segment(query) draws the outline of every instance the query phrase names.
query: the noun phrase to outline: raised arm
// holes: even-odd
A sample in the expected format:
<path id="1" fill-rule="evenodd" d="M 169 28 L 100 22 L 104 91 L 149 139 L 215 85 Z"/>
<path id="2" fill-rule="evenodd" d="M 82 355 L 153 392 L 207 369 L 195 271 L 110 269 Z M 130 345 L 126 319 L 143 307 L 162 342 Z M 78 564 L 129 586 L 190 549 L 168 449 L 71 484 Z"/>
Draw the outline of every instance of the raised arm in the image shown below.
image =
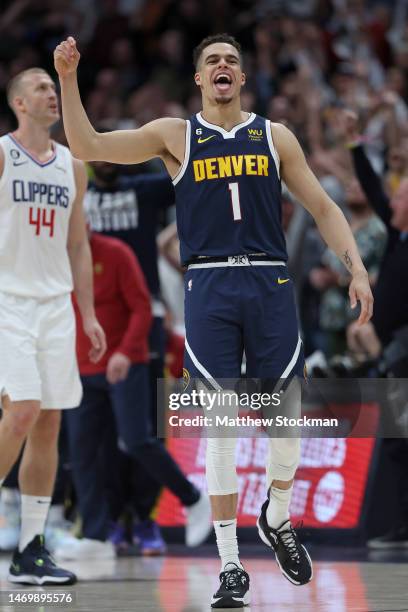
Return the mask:
<path id="1" fill-rule="evenodd" d="M 104 161 L 123 164 L 141 163 L 155 157 L 161 157 L 165 162 L 170 172 L 175 174 L 183 158 L 184 152 L 184 139 L 178 136 L 185 131 L 185 123 L 183 119 L 166 118 L 155 120 L 138 129 L 99 133 L 91 125 L 81 101 L 77 79 L 77 71 L 80 55 L 77 49 L 75 40 L 71 37 L 57 46 L 54 52 L 54 64 L 59 77 L 61 88 L 62 112 L 65 131 L 72 154 L 77 158 L 87 161 Z M 169 167 L 168 160 L 174 157 L 175 167 Z"/>
<path id="2" fill-rule="evenodd" d="M 373 168 L 367 156 L 361 143 L 353 143 L 350 149 L 356 174 L 360 184 L 366 196 L 369 203 L 377 214 L 388 227 L 390 225 L 391 211 L 389 204 L 389 199 L 385 192 L 380 178 Z"/>
<path id="3" fill-rule="evenodd" d="M 325 192 L 307 164 L 304 154 L 296 138 L 285 126 L 278 124 L 272 124 L 272 134 L 281 162 L 281 176 L 289 189 L 299 201 L 312 215 L 323 238 L 329 247 L 336 253 L 352 276 L 349 292 L 352 309 L 360 300 L 361 310 L 359 321 L 360 325 L 366 322 L 372 317 L 372 306 L 373 300 L 366 270 L 359 254 L 353 235 L 344 215 L 340 209 Z"/>
<path id="4" fill-rule="evenodd" d="M 373 168 L 364 150 L 361 140 L 361 135 L 358 129 L 358 118 L 355 112 L 350 110 L 345 109 L 339 113 L 339 119 L 340 135 L 342 136 L 345 146 L 350 150 L 355 172 L 370 205 L 387 226 L 390 227 L 391 210 L 389 204 L 389 199 L 383 187 L 382 181 Z"/>

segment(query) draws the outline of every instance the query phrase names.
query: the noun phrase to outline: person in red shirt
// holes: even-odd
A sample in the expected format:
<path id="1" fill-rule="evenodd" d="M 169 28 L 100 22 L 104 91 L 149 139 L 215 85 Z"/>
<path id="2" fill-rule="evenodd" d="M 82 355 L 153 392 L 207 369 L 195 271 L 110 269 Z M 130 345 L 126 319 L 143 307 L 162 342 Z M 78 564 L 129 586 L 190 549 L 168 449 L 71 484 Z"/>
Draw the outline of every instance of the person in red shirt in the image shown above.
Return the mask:
<path id="1" fill-rule="evenodd" d="M 92 233 L 90 239 L 93 260 L 95 305 L 97 317 L 106 332 L 107 350 L 103 360 L 94 365 L 89 358 L 90 342 L 78 328 L 77 341 L 77 353 L 84 393 L 80 407 L 68 415 L 67 427 L 73 476 L 83 528 L 83 539 L 66 541 L 54 553 L 60 559 L 110 558 L 115 555 L 113 544 L 107 539 L 110 525 L 110 515 L 105 483 L 105 467 L 109 457 L 104 456 L 106 435 L 111 425 L 113 413 L 120 448 L 137 460 L 156 481 L 170 489 L 180 500 L 187 509 L 186 544 L 196 546 L 205 540 L 211 530 L 211 514 L 209 500 L 186 478 L 164 446 L 152 434 L 150 411 L 150 394 L 148 368 L 148 339 L 152 317 L 149 292 L 138 261 L 130 247 L 118 239 Z M 207 521 L 197 521 L 197 513 L 201 518 L 206 507 Z"/>
<path id="2" fill-rule="evenodd" d="M 95 304 L 107 330 L 107 350 L 103 358 L 96 365 L 89 360 L 89 340 L 80 328 L 77 332 L 77 357 L 81 375 L 87 376 L 106 372 L 106 377 L 109 383 L 113 384 L 126 379 L 132 364 L 147 364 L 149 359 L 148 338 L 152 318 L 149 292 L 140 266 L 132 250 L 121 240 L 106 237 L 92 232 L 90 239 L 94 270 L 95 296 Z"/>

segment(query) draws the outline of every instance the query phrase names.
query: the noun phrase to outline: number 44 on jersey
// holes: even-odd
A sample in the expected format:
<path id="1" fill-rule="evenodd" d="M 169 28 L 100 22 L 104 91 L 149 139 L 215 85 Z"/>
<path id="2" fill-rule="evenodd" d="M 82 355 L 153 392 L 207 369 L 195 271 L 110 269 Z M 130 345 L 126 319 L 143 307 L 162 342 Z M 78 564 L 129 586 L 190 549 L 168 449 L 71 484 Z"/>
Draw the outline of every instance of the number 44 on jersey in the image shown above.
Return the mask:
<path id="1" fill-rule="evenodd" d="M 49 231 L 49 237 L 53 237 L 54 232 L 55 209 L 50 210 L 45 208 L 31 207 L 29 209 L 29 224 L 34 225 L 36 229 L 35 234 L 37 236 L 41 234 L 41 231 Z"/>

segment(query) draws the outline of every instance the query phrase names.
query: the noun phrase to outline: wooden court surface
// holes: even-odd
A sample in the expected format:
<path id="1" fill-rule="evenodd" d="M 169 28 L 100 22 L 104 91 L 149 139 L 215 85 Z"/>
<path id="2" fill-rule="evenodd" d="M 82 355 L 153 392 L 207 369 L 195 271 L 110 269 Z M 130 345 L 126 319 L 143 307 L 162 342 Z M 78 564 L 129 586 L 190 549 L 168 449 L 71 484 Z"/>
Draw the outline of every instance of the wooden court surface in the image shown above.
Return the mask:
<path id="1" fill-rule="evenodd" d="M 69 588 L 75 597 L 77 603 L 63 606 L 8 605 L 2 593 L 0 608 L 1 612 L 52 612 L 62 611 L 69 612 L 207 612 L 211 610 L 209 603 L 210 597 L 216 588 L 219 565 L 215 558 L 168 556 L 163 558 L 123 558 L 111 561 L 64 564 L 68 568 L 77 572 L 80 582 Z M 244 610 L 255 612 L 408 612 L 408 562 L 384 562 L 380 557 L 378 562 L 334 561 L 321 560 L 314 563 L 314 579 L 309 585 L 298 587 L 291 585 L 280 573 L 274 561 L 268 558 L 246 558 L 245 567 L 250 574 L 252 604 Z M 9 556 L 3 554 L 0 558 L 0 591 L 15 587 L 6 582 Z M 34 587 L 21 587 L 31 591 Z M 53 588 L 46 590 L 59 591 Z"/>

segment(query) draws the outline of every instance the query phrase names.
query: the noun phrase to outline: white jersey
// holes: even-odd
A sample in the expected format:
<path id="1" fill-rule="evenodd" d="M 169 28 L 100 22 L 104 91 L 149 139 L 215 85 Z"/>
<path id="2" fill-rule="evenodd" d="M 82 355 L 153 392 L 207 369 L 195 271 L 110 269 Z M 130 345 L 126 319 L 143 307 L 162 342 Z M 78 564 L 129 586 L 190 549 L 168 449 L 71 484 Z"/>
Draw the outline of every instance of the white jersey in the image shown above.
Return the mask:
<path id="1" fill-rule="evenodd" d="M 0 291 L 14 295 L 42 300 L 70 293 L 73 287 L 72 277 L 67 248 L 67 242 L 69 223 L 72 207 L 76 194 L 72 157 L 68 149 L 54 142 L 54 155 L 46 162 L 38 161 L 14 139 L 12 135 L 8 134 L 0 138 L 0 145 L 4 153 L 4 170 L 0 182 Z"/>

